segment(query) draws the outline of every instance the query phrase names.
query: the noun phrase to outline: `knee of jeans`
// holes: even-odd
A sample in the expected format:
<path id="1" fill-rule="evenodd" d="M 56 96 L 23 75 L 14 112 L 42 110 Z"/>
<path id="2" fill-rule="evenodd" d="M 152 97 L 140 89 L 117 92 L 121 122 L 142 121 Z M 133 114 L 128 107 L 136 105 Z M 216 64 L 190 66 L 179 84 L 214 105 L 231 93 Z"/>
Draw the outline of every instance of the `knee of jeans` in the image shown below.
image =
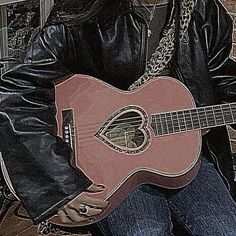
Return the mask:
<path id="1" fill-rule="evenodd" d="M 220 232 L 218 231 L 219 232 L 215 231 L 214 232 L 213 231 L 214 235 L 221 236 L 235 236 L 236 234 L 236 229 L 234 228 L 235 226 L 230 227 L 232 228 L 227 228 L 227 229 Z M 208 236 L 210 235 L 208 232 Z"/>
<path id="2" fill-rule="evenodd" d="M 172 235 L 171 232 L 172 227 L 169 224 L 165 223 L 156 223 L 150 226 L 140 225 L 141 224 L 132 227 L 127 234 L 127 236 L 158 236 L 165 236 Z"/>
<path id="3" fill-rule="evenodd" d="M 227 226 L 224 226 L 223 234 L 221 235 L 226 236 L 235 236 L 236 234 L 236 221 L 235 223 Z"/>
<path id="4" fill-rule="evenodd" d="M 145 236 L 143 235 L 148 236 L 166 236 L 168 235 L 166 231 L 163 231 L 159 229 L 145 229 L 147 230 L 142 230 L 138 232 L 126 235 L 129 236 Z"/>
<path id="5" fill-rule="evenodd" d="M 205 222 L 200 228 L 201 230 L 199 231 L 207 233 L 201 235 L 208 235 L 227 236 L 236 236 L 236 217 L 234 216 L 231 217 L 227 215 L 217 215 L 213 218 L 205 218 L 204 222 Z M 205 223 L 208 222 L 207 224 Z M 204 225 L 206 226 L 203 226 Z"/>

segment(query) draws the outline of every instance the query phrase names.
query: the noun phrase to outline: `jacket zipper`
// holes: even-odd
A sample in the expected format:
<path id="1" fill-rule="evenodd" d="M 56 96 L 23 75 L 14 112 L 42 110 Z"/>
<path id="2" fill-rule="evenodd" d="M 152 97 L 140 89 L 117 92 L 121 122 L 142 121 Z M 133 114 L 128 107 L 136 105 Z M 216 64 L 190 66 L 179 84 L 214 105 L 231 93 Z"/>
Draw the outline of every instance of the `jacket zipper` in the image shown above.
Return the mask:
<path id="1" fill-rule="evenodd" d="M 140 61 L 140 65 L 139 76 L 141 76 L 145 71 L 148 59 L 148 34 L 147 32 L 148 26 L 147 22 L 139 12 L 135 12 L 135 14 L 145 23 L 141 25 L 141 46 L 140 50 L 141 52 Z"/>

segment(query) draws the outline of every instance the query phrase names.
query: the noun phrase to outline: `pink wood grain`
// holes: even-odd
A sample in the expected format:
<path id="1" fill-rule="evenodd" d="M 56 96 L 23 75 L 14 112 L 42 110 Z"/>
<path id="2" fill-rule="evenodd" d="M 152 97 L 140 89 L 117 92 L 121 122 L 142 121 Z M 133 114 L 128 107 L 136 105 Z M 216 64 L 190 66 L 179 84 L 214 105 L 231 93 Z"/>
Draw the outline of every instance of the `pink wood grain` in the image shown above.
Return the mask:
<path id="1" fill-rule="evenodd" d="M 149 127 L 152 135 L 150 145 L 144 152 L 134 155 L 129 155 L 115 151 L 96 138 L 94 135 L 105 121 L 116 111 L 125 106 L 134 105 L 142 107 L 147 113 L 151 123 L 151 114 L 193 108 L 195 104 L 191 95 L 187 89 L 181 83 L 174 79 L 169 77 L 160 77 L 148 83 L 140 89 L 134 92 L 125 92 L 114 88 L 94 78 L 83 75 L 76 75 L 56 87 L 56 102 L 58 109 L 57 118 L 59 126 L 59 135 L 62 135 L 61 124 L 61 113 L 62 109 L 73 108 L 78 137 L 76 140 L 76 148 L 77 152 L 76 165 L 85 172 L 88 177 L 96 183 L 102 184 L 106 185 L 106 190 L 95 196 L 104 199 L 108 199 L 111 203 L 107 210 L 102 216 L 103 218 L 108 214 L 126 197 L 128 192 L 135 188 L 136 186 L 146 182 L 167 188 L 178 188 L 187 184 L 193 179 L 197 172 L 198 168 L 197 162 L 201 148 L 201 132 L 196 130 L 192 131 L 158 137 L 154 137 L 151 128 Z M 54 223 L 61 223 L 54 217 Z"/>

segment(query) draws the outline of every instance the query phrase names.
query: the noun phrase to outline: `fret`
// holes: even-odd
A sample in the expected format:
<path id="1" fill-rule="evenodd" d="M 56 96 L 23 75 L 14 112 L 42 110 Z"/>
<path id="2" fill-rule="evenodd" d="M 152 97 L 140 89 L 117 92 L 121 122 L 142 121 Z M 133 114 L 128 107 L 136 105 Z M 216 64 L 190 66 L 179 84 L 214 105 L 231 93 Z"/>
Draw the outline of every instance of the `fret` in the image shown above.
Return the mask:
<path id="1" fill-rule="evenodd" d="M 206 116 L 205 108 L 202 107 L 197 109 L 198 110 L 198 114 L 201 128 L 205 128 L 208 127 L 208 124 Z"/>
<path id="2" fill-rule="evenodd" d="M 197 110 L 195 109 L 191 109 L 190 111 L 192 119 L 193 127 L 195 129 L 197 129 L 201 127 L 200 124 L 200 123 Z"/>
<path id="3" fill-rule="evenodd" d="M 219 126 L 236 122 L 236 103 L 232 103 L 228 104 L 218 105 L 203 107 L 195 108 L 188 110 L 177 111 L 155 114 L 153 114 L 152 117 L 151 127 L 153 128 L 154 133 L 156 136 L 170 134 L 178 132 L 196 129 L 211 127 Z"/>
<path id="4" fill-rule="evenodd" d="M 224 114 L 224 119 L 226 124 L 233 123 L 233 118 L 230 106 L 229 104 L 223 104 L 222 106 L 223 116 Z"/>
<path id="5" fill-rule="evenodd" d="M 172 119 L 171 114 L 169 111 L 167 114 L 166 112 L 166 117 L 168 129 L 169 133 L 174 133 L 174 129 Z"/>
<path id="6" fill-rule="evenodd" d="M 158 135 L 162 135 L 163 134 L 163 130 L 161 121 L 160 114 L 156 114 L 155 117 L 155 121 L 157 129 L 157 133 Z"/>
<path id="7" fill-rule="evenodd" d="M 236 103 L 232 103 L 231 105 L 230 103 L 230 106 L 233 118 L 233 121 L 236 122 Z"/>
<path id="8" fill-rule="evenodd" d="M 172 112 L 171 115 L 172 113 L 172 118 L 173 124 L 174 132 L 179 132 L 180 130 L 179 120 L 178 119 L 177 112 Z"/>
<path id="9" fill-rule="evenodd" d="M 190 112 L 190 110 L 184 110 L 184 115 L 186 124 L 187 130 L 192 130 L 193 129 L 193 125 L 192 118 Z"/>
<path id="10" fill-rule="evenodd" d="M 177 115 L 179 122 L 179 126 L 181 131 L 186 131 L 186 126 L 185 122 L 184 115 L 183 111 L 177 111 Z"/>
<path id="11" fill-rule="evenodd" d="M 216 124 L 215 116 L 214 114 L 213 107 L 207 107 L 205 108 L 207 120 L 208 122 L 208 124 L 211 128 L 211 126 L 215 126 Z"/>
<path id="12" fill-rule="evenodd" d="M 151 126 L 153 130 L 155 136 L 159 135 L 158 134 L 158 125 L 156 119 L 156 115 L 151 115 L 151 121 L 152 119 L 151 124 Z"/>
<path id="13" fill-rule="evenodd" d="M 214 116 L 215 114 L 216 125 L 223 125 L 225 123 L 223 117 L 223 113 L 220 105 L 216 105 L 218 106 L 213 106 Z"/>
<path id="14" fill-rule="evenodd" d="M 222 117 L 223 119 L 225 125 L 226 123 L 223 111 L 222 106 L 220 106 L 222 114 Z"/>
<path id="15" fill-rule="evenodd" d="M 167 123 L 165 115 L 165 113 L 161 113 L 163 114 L 160 114 L 161 124 L 162 124 L 163 134 L 168 134 L 168 130 Z"/>

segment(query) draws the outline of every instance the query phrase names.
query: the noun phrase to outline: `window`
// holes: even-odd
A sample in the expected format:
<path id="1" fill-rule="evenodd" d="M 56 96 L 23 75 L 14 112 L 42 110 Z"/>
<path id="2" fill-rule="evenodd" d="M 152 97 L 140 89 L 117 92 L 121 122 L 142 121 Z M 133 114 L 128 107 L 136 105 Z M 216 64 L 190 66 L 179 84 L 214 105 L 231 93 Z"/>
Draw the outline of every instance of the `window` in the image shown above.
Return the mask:
<path id="1" fill-rule="evenodd" d="M 40 29 L 44 24 L 51 9 L 53 5 L 53 0 L 0 0 L 0 58 L 3 60 L 9 58 L 17 58 L 25 49 L 34 36 L 38 33 Z M 8 69 L 9 63 L 7 62 L 3 62 L 4 67 L 1 69 L 0 74 Z"/>

